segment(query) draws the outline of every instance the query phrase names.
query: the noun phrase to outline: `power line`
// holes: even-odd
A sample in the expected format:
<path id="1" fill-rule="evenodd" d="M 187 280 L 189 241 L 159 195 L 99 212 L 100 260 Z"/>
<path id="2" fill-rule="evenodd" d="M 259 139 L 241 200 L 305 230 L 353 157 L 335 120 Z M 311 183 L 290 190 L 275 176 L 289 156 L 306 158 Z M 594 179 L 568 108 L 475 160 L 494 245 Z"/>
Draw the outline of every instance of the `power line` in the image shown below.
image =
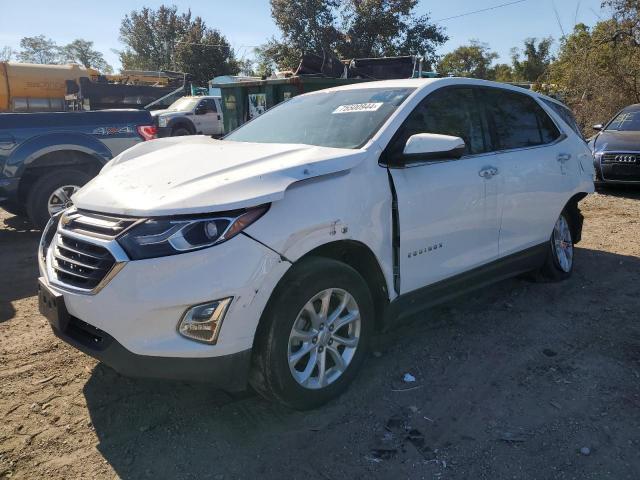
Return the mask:
<path id="1" fill-rule="evenodd" d="M 479 13 L 481 13 L 501 8 L 513 5 L 522 3 L 528 0 L 517 0 L 511 2 L 505 3 L 491 7 L 486 8 L 468 12 L 453 16 L 440 19 L 435 21 L 434 23 L 442 23 L 442 22 L 467 16 Z"/>

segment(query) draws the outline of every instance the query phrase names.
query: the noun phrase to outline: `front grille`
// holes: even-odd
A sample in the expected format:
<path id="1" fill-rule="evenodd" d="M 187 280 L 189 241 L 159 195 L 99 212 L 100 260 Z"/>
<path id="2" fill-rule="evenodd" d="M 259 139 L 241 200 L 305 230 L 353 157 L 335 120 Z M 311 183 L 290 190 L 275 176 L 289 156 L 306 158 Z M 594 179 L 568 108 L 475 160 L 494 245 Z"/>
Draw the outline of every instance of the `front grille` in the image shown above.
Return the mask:
<path id="1" fill-rule="evenodd" d="M 640 153 L 619 153 L 611 152 L 609 153 L 604 153 L 602 159 L 603 163 L 612 164 L 638 164 L 640 159 Z"/>
<path id="2" fill-rule="evenodd" d="M 52 267 L 59 282 L 73 287 L 90 290 L 94 289 L 105 278 L 116 262 L 114 258 L 106 248 L 66 235 L 61 228 L 51 246 L 53 250 L 52 259 L 53 263 Z"/>
<path id="3" fill-rule="evenodd" d="M 64 213 L 61 223 L 66 230 L 89 236 L 107 239 L 111 239 L 121 234 L 136 223 L 139 219 L 128 217 L 117 217 L 80 210 L 72 210 Z"/>

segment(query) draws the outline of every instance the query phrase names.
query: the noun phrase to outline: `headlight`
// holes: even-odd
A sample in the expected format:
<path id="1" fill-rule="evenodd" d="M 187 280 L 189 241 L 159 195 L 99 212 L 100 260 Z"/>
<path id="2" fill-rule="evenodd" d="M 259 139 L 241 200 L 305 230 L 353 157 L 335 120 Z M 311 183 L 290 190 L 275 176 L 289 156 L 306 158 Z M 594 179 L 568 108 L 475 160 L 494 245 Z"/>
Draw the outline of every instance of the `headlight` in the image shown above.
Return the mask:
<path id="1" fill-rule="evenodd" d="M 159 127 L 166 127 L 168 122 L 168 119 L 161 116 L 160 118 L 159 116 L 158 123 Z"/>
<path id="2" fill-rule="evenodd" d="M 269 209 L 267 205 L 218 215 L 161 219 L 149 219 L 133 228 L 117 240 L 132 260 L 143 259 L 172 255 L 205 248 L 231 239 L 262 216 Z"/>

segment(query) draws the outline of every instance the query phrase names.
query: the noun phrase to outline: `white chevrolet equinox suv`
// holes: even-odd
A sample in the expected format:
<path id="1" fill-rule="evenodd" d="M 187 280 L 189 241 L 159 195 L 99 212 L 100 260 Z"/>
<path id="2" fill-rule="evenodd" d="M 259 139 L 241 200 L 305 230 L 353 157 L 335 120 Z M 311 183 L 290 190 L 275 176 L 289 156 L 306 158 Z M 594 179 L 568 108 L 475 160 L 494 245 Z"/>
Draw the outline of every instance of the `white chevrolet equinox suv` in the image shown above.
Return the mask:
<path id="1" fill-rule="evenodd" d="M 548 282 L 570 277 L 583 223 L 578 204 L 593 188 L 593 159 L 567 108 L 556 100 L 513 86 L 466 78 L 398 80 L 355 84 L 293 97 L 236 130 L 221 141 L 203 136 L 161 139 L 136 145 L 107 163 L 101 173 L 73 196 L 74 205 L 50 221 L 41 239 L 39 305 L 58 337 L 125 375 L 208 381 L 229 391 L 244 390 L 249 383 L 264 396 L 298 409 L 317 407 L 342 392 L 363 364 L 372 335 L 406 315 L 482 285 L 524 273 Z"/>

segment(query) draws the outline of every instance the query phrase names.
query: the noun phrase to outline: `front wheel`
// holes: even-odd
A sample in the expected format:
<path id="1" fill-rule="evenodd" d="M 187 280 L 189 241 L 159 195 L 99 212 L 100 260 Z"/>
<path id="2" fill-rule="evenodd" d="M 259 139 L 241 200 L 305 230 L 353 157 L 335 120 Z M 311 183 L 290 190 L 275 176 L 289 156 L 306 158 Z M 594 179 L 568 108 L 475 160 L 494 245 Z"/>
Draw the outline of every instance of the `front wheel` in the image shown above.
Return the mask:
<path id="1" fill-rule="evenodd" d="M 539 272 L 539 278 L 544 281 L 559 281 L 564 280 L 570 277 L 573 271 L 574 261 L 574 243 L 572 229 L 571 220 L 566 211 L 563 211 L 556 222 L 550 239 L 547 257 L 545 263 Z"/>
<path id="2" fill-rule="evenodd" d="M 371 295 L 364 280 L 354 269 L 338 261 L 321 258 L 310 258 L 295 266 L 283 281 L 285 282 L 276 292 L 264 316 L 256 341 L 251 378 L 251 384 L 262 395 L 296 409 L 306 409 L 318 407 L 341 393 L 354 378 L 364 359 L 370 338 L 373 332 L 373 312 Z"/>

